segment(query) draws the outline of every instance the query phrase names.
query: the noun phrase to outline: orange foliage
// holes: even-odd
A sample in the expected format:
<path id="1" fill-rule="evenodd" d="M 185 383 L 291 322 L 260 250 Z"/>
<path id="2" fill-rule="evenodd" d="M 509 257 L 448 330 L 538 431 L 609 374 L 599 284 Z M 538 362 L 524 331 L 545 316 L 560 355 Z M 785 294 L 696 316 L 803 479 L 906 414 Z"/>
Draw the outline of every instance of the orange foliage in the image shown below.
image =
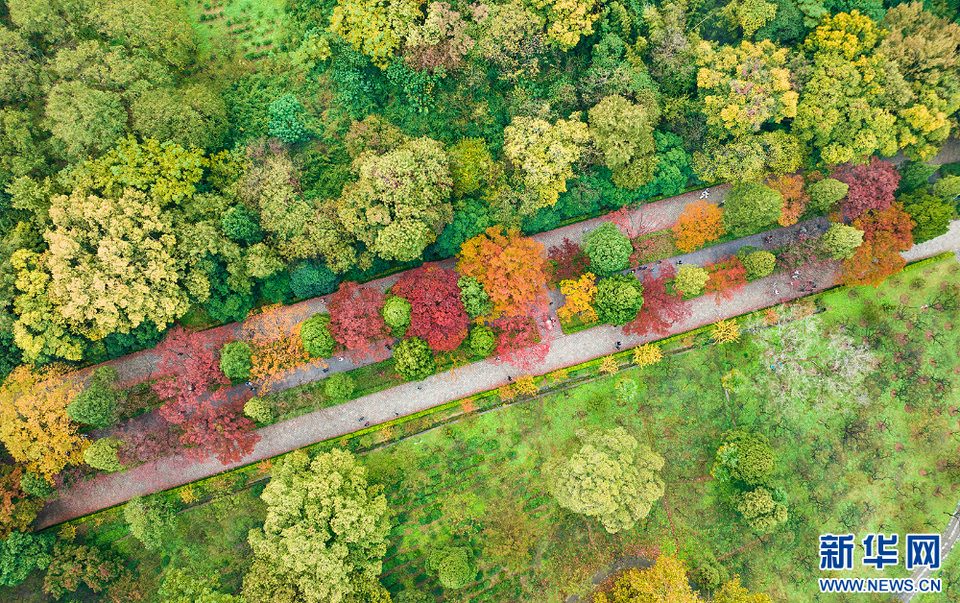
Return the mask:
<path id="1" fill-rule="evenodd" d="M 726 234 L 723 222 L 723 212 L 718 204 L 709 204 L 704 200 L 699 200 L 688 205 L 679 217 L 677 222 L 673 227 L 677 248 L 684 253 L 688 253 Z"/>
<path id="2" fill-rule="evenodd" d="M 282 305 L 265 307 L 262 313 L 247 321 L 246 325 L 248 330 L 245 339 L 252 349 L 252 359 L 251 379 L 259 381 L 266 390 L 270 385 L 279 381 L 296 367 L 309 361 L 309 356 L 303 346 L 299 333 L 299 324 L 294 325 L 288 332 L 288 322 L 283 316 Z"/>
<path id="3" fill-rule="evenodd" d="M 464 243 L 458 256 L 458 270 L 462 276 L 470 276 L 482 283 L 494 305 L 494 315 L 511 316 L 522 316 L 536 310 L 543 310 L 546 305 L 546 299 L 545 249 L 544 245 L 530 238 L 520 236 L 518 230 L 503 231 L 500 226 L 488 228 L 485 233 L 469 239 Z"/>
<path id="4" fill-rule="evenodd" d="M 809 201 L 809 197 L 804 189 L 804 179 L 800 175 L 786 175 L 772 177 L 766 182 L 767 186 L 781 193 L 783 197 L 783 203 L 781 217 L 777 220 L 781 226 L 789 226 L 795 224 L 804 212 Z"/>

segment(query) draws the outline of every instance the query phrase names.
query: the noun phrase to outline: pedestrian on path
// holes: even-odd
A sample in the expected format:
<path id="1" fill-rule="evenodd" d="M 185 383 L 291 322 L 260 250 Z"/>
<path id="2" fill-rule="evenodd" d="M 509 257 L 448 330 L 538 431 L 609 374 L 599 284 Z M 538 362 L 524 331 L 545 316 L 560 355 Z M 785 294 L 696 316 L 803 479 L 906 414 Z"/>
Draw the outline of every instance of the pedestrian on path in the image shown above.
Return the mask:
<path id="1" fill-rule="evenodd" d="M 619 350 L 621 349 L 621 341 L 616 341 L 616 349 Z"/>
<path id="2" fill-rule="evenodd" d="M 359 420 L 359 422 L 363 422 L 365 418 L 366 417 L 360 417 Z"/>
<path id="3" fill-rule="evenodd" d="M 370 426 L 370 422 L 369 421 L 364 424 L 364 427 L 368 427 Z"/>
<path id="4" fill-rule="evenodd" d="M 682 265 L 683 263 L 683 261 L 682 260 L 678 260 L 678 265 Z"/>

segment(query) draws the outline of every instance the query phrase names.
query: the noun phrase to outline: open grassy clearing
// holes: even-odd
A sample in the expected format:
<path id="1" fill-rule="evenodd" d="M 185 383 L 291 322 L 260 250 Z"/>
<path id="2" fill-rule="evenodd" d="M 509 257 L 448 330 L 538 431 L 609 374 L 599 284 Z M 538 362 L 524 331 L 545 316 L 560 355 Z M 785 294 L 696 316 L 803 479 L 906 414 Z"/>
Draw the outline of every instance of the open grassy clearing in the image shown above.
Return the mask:
<path id="1" fill-rule="evenodd" d="M 202 60 L 216 60 L 237 54 L 248 60 L 254 60 L 277 51 L 277 38 L 286 17 L 283 0 L 184 0 L 185 9 L 198 33 Z"/>

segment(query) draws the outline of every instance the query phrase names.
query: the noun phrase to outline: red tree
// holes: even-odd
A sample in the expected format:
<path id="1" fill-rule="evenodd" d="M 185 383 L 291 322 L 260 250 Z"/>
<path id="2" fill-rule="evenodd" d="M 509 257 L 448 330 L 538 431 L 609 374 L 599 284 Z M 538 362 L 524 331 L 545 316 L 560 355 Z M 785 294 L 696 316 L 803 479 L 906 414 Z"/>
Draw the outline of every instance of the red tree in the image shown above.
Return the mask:
<path id="1" fill-rule="evenodd" d="M 849 185 L 849 189 L 846 198 L 842 203 L 841 208 L 844 219 L 848 223 L 858 218 L 866 212 L 872 210 L 886 210 L 894 200 L 894 195 L 899 183 L 900 175 L 890 162 L 883 161 L 875 157 L 871 157 L 870 163 L 866 165 L 842 164 L 830 176 Z"/>
<path id="2" fill-rule="evenodd" d="M 341 284 L 337 292 L 331 296 L 327 307 L 331 317 L 329 328 L 331 335 L 348 350 L 353 350 L 362 354 L 369 351 L 373 342 L 386 337 L 388 330 L 380 313 L 384 303 L 383 291 L 375 287 L 361 288 L 354 282 L 347 281 Z"/>
<path id="3" fill-rule="evenodd" d="M 624 333 L 642 336 L 647 334 L 664 335 L 669 334 L 671 326 L 690 315 L 689 305 L 684 302 L 681 294 L 670 295 L 666 290 L 666 283 L 675 277 L 675 269 L 673 265 L 668 263 L 661 266 L 655 278 L 650 270 L 645 275 L 643 279 L 643 292 L 644 302 L 639 311 L 636 319 L 623 327 Z"/>
<path id="4" fill-rule="evenodd" d="M 491 324 L 497 333 L 497 344 L 496 353 L 502 359 L 525 372 L 530 372 L 536 367 L 542 364 L 550 348 L 548 340 L 538 342 L 539 333 L 533 319 L 526 316 L 518 316 L 498 319 Z"/>
<path id="5" fill-rule="evenodd" d="M 224 465 L 239 461 L 253 451 L 254 445 L 261 439 L 253 431 L 254 425 L 252 421 L 242 415 L 244 402 L 249 399 L 248 395 L 228 400 L 222 389 L 213 394 L 204 408 L 190 418 L 181 440 L 186 445 L 196 445 L 197 448 L 187 449 L 191 456 L 214 456 Z"/>
<path id="6" fill-rule="evenodd" d="M 914 224 L 910 215 L 903 211 L 901 203 L 897 202 L 885 210 L 869 212 L 853 223 L 855 227 L 864 231 L 864 241 L 853 257 L 843 262 L 839 279 L 842 284 L 853 286 L 868 285 L 877 287 L 889 276 L 903 269 L 905 261 L 899 252 L 909 250 L 913 246 L 912 228 Z"/>
<path id="7" fill-rule="evenodd" d="M 407 299 L 411 304 L 411 323 L 406 335 L 423 338 L 435 351 L 454 351 L 468 335 L 470 321 L 461 299 L 458 283 L 459 276 L 454 270 L 441 268 L 434 266 L 425 266 L 404 273 L 392 288 L 390 293 Z"/>
<path id="8" fill-rule="evenodd" d="M 746 271 L 740 260 L 735 257 L 729 260 L 705 266 L 710 275 L 704 290 L 708 293 L 715 293 L 716 303 L 719 305 L 721 299 L 731 299 L 734 293 L 742 289 L 747 284 Z"/>
<path id="9" fill-rule="evenodd" d="M 563 280 L 575 280 L 589 269 L 591 261 L 579 245 L 564 237 L 561 246 L 552 246 L 548 251 L 548 259 L 552 264 L 550 283 L 555 286 Z"/>

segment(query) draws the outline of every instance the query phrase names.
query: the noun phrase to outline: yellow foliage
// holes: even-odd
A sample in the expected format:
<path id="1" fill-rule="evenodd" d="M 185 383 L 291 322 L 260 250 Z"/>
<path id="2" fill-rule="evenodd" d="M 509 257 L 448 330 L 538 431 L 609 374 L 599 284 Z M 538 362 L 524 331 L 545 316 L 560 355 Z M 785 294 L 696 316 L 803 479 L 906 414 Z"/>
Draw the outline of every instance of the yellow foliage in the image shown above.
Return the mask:
<path id="1" fill-rule="evenodd" d="M 814 50 L 817 54 L 824 53 L 832 53 L 841 54 L 850 61 L 858 55 L 868 53 L 887 32 L 879 28 L 875 22 L 865 15 L 861 15 L 856 9 L 848 13 L 842 13 L 823 19 L 815 31 L 810 34 L 804 44 L 807 50 Z"/>
<path id="2" fill-rule="evenodd" d="M 645 366 L 655 364 L 661 360 L 663 356 L 660 348 L 653 344 L 645 344 L 634 349 L 633 354 L 633 363 L 642 368 Z"/>
<path id="3" fill-rule="evenodd" d="M 714 327 L 711 333 L 711 337 L 715 343 L 723 343 L 739 341 L 740 332 L 738 323 L 731 318 L 730 320 L 721 320 L 714 324 Z"/>
<path id="4" fill-rule="evenodd" d="M 597 0 L 534 0 L 534 5 L 539 9 L 546 9 L 548 25 L 547 35 L 550 42 L 562 50 L 566 51 L 575 47 L 582 36 L 590 36 L 593 32 L 593 24 L 600 16 L 597 10 Z"/>
<path id="5" fill-rule="evenodd" d="M 516 383 L 516 387 L 519 392 L 520 393 L 528 395 L 534 395 L 540 390 L 535 381 L 535 377 L 531 375 L 527 375 L 517 379 Z"/>
<path id="6" fill-rule="evenodd" d="M 689 253 L 709 242 L 717 239 L 726 233 L 723 218 L 723 211 L 718 204 L 709 204 L 702 199 L 687 206 L 672 229 L 674 234 L 677 248 L 684 253 Z"/>
<path id="7" fill-rule="evenodd" d="M 506 385 L 498 388 L 498 395 L 503 402 L 512 401 L 516 397 L 517 393 L 514 387 L 510 385 Z"/>
<path id="8" fill-rule="evenodd" d="M 62 540 L 68 541 L 72 541 L 76 536 L 77 531 L 75 525 L 68 523 L 69 524 L 64 524 L 58 533 L 58 538 Z"/>
<path id="9" fill-rule="evenodd" d="M 599 371 L 606 374 L 614 375 L 619 372 L 619 365 L 616 359 L 611 356 L 607 356 L 602 359 L 599 367 Z"/>
<path id="10" fill-rule="evenodd" d="M 593 273 L 587 272 L 578 279 L 574 280 L 570 279 L 561 281 L 560 286 L 561 293 L 566 297 L 566 304 L 557 311 L 558 317 L 564 321 L 569 321 L 573 316 L 578 315 L 586 322 L 592 322 L 598 319 L 592 304 L 597 290 Z"/>
<path id="11" fill-rule="evenodd" d="M 197 497 L 195 492 L 192 486 L 188 486 L 179 491 L 179 496 L 184 504 L 190 504 L 196 501 Z"/>
<path id="12" fill-rule="evenodd" d="M 368 56 L 374 64 L 385 70 L 393 54 L 402 44 L 411 26 L 423 16 L 421 8 L 425 0 L 340 0 L 333 10 L 330 20 L 330 31 L 338 34 L 351 44 L 355 50 Z"/>
<path id="13" fill-rule="evenodd" d="M 569 372 L 567 368 L 562 368 L 548 374 L 547 377 L 554 383 L 558 383 L 564 381 L 568 378 Z"/>
<path id="14" fill-rule="evenodd" d="M 528 209 L 534 210 L 555 205 L 561 192 L 566 192 L 566 181 L 574 176 L 572 166 L 579 159 L 590 138 L 587 125 L 577 119 L 578 114 L 574 114 L 569 120 L 560 119 L 553 125 L 541 118 L 516 116 L 504 130 L 504 152 L 511 162 L 516 165 L 525 185 L 539 193 L 539 205 Z"/>

